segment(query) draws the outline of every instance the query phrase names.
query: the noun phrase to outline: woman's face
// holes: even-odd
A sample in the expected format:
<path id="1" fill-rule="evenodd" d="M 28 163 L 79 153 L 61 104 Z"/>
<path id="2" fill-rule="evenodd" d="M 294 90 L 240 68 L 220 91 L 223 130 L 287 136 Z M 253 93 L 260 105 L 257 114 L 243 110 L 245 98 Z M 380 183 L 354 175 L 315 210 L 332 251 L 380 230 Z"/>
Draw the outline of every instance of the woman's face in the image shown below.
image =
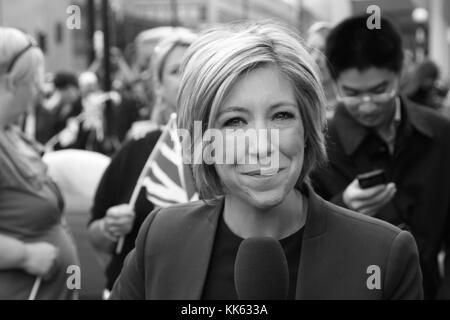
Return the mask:
<path id="1" fill-rule="evenodd" d="M 34 76 L 16 83 L 10 92 L 11 96 L 8 103 L 6 103 L 1 106 L 2 110 L 0 112 L 0 120 L 3 125 L 11 124 L 17 120 L 24 113 L 32 111 L 34 107 L 44 82 L 44 71 L 43 66 L 38 68 Z"/>
<path id="2" fill-rule="evenodd" d="M 37 69 L 35 75 L 29 79 L 25 80 L 17 85 L 16 98 L 16 102 L 20 107 L 24 107 L 26 111 L 32 111 L 36 103 L 40 93 L 42 90 L 44 82 L 44 70 L 43 66 Z"/>
<path id="3" fill-rule="evenodd" d="M 182 58 L 187 48 L 186 46 L 176 46 L 169 54 L 166 59 L 162 74 L 162 82 L 160 85 L 160 91 L 161 97 L 167 106 L 174 112 L 176 111 L 177 95 L 179 86 L 180 76 L 180 66 Z"/>
<path id="4" fill-rule="evenodd" d="M 216 171 L 225 188 L 225 192 L 241 198 L 246 202 L 259 209 L 269 209 L 281 203 L 288 193 L 292 191 L 300 175 L 302 169 L 304 156 L 304 128 L 292 86 L 290 81 L 286 78 L 273 66 L 267 66 L 250 72 L 242 76 L 235 84 L 219 109 L 213 127 L 220 130 L 225 139 L 223 156 L 228 159 L 228 155 L 232 151 L 233 161 L 227 161 L 223 164 L 215 164 Z M 251 131 L 256 132 L 257 139 L 250 139 L 243 143 L 237 143 L 236 136 L 243 135 L 252 136 Z M 266 170 L 269 157 L 272 161 L 276 159 L 277 166 L 273 169 Z M 271 136 L 271 132 L 278 133 Z"/>

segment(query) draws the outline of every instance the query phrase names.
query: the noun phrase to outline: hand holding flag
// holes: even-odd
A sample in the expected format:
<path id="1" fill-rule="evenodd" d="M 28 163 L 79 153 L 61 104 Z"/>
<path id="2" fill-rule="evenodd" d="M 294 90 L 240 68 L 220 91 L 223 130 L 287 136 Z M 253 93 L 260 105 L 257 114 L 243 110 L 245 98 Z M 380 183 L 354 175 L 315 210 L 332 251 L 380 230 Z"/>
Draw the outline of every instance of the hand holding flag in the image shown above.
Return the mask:
<path id="1" fill-rule="evenodd" d="M 178 137 L 176 123 L 176 114 L 172 114 L 168 123 L 164 128 L 160 137 L 149 157 L 140 175 L 136 186 L 131 197 L 129 204 L 134 207 L 141 190 L 144 187 L 146 191 L 146 198 L 156 206 L 165 207 L 175 204 L 198 200 L 198 196 L 188 166 L 183 164 L 181 144 Z M 115 253 L 119 254 L 123 248 L 124 237 L 120 237 Z"/>

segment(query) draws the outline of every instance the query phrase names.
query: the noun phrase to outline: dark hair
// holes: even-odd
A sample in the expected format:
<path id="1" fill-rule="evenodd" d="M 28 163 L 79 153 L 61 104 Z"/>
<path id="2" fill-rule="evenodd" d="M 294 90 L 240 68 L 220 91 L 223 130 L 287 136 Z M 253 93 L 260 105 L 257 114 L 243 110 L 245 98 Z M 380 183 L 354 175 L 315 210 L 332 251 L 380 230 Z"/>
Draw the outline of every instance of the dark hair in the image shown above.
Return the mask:
<path id="1" fill-rule="evenodd" d="M 416 76 L 419 81 L 422 81 L 429 78 L 435 79 L 439 78 L 439 69 L 437 65 L 432 61 L 427 59 L 420 63 L 416 68 Z"/>
<path id="2" fill-rule="evenodd" d="M 58 72 L 55 76 L 53 81 L 54 83 L 55 88 L 62 90 L 66 89 L 71 86 L 74 87 L 78 88 L 78 81 L 77 77 L 73 74 L 68 72 Z"/>
<path id="3" fill-rule="evenodd" d="M 347 19 L 338 24 L 330 33 L 327 38 L 325 52 L 328 62 L 331 74 L 334 79 L 338 78 L 340 73 L 348 69 L 356 68 L 361 71 L 373 67 L 383 69 L 387 69 L 396 73 L 400 73 L 403 65 L 403 52 L 401 35 L 397 28 L 386 18 L 380 17 L 380 28 L 369 29 L 367 22 L 369 15 L 359 15 Z"/>

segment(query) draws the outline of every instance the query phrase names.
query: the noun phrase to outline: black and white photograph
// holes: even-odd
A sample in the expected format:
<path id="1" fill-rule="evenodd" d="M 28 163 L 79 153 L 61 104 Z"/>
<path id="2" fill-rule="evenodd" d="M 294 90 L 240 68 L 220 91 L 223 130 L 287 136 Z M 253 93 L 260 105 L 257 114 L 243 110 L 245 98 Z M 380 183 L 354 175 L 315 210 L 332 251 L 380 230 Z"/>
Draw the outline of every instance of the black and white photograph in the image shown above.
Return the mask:
<path id="1" fill-rule="evenodd" d="M 174 302 L 165 318 L 226 318 L 231 317 L 280 318 L 281 300 L 450 300 L 450 0 L 0 0 L 0 300 L 153 300 Z"/>

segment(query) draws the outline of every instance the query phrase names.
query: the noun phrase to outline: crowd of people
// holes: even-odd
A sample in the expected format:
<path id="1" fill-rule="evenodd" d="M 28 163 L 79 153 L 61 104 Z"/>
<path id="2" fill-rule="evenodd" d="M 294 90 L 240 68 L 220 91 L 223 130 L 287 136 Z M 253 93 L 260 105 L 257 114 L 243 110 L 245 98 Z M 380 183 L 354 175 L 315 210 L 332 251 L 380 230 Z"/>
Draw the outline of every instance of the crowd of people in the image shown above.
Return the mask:
<path id="1" fill-rule="evenodd" d="M 367 15 L 349 17 L 336 25 L 322 22 L 313 25 L 304 36 L 277 23 L 242 23 L 223 25 L 199 32 L 177 27 L 165 32 L 153 50 L 144 73 L 136 73 L 116 48 L 112 50 L 113 78 L 111 91 L 104 91 L 101 55 L 82 73 L 58 72 L 46 75 L 43 53 L 31 38 L 19 30 L 0 26 L 0 299 L 41 299 L 77 299 L 78 291 L 67 288 L 67 267 L 80 264 L 76 246 L 64 214 L 64 199 L 41 158 L 45 153 L 63 149 L 78 149 L 102 153 L 112 158 L 96 189 L 86 227 L 92 247 L 110 257 L 106 269 L 105 293 L 111 299 L 181 299 L 228 300 L 256 298 L 291 299 L 450 299 L 450 119 L 450 94 L 445 80 L 433 60 L 414 61 L 402 44 L 402 36 L 393 22 L 382 17 L 380 29 L 367 29 Z M 197 158 L 196 151 L 214 143 L 221 148 L 214 153 L 214 162 L 191 163 L 189 173 L 202 200 L 164 207 L 153 201 L 144 187 L 130 203 L 148 159 L 160 145 L 164 128 L 175 112 L 178 128 L 195 138 L 182 145 L 184 154 Z M 278 260 L 284 273 L 281 294 L 270 286 L 273 260 Z M 268 243 L 281 253 L 281 257 L 257 264 Z M 381 278 L 369 287 L 367 270 L 375 265 L 381 272 Z M 250 130 L 258 133 L 258 139 L 237 143 L 237 136 Z M 224 136 L 223 144 L 205 137 L 209 129 Z M 276 130 L 278 141 L 259 133 Z M 278 159 L 276 168 L 265 168 L 274 156 Z M 243 252 L 246 243 L 255 244 L 253 251 Z M 266 284 L 251 279 L 261 274 Z M 449 252 L 440 266 L 439 254 Z M 171 180 L 162 171 L 159 180 Z M 170 158 L 177 157 L 168 150 L 162 150 Z M 141 91 L 151 83 L 151 93 Z M 196 123 L 201 123 L 200 140 L 197 131 Z"/>

